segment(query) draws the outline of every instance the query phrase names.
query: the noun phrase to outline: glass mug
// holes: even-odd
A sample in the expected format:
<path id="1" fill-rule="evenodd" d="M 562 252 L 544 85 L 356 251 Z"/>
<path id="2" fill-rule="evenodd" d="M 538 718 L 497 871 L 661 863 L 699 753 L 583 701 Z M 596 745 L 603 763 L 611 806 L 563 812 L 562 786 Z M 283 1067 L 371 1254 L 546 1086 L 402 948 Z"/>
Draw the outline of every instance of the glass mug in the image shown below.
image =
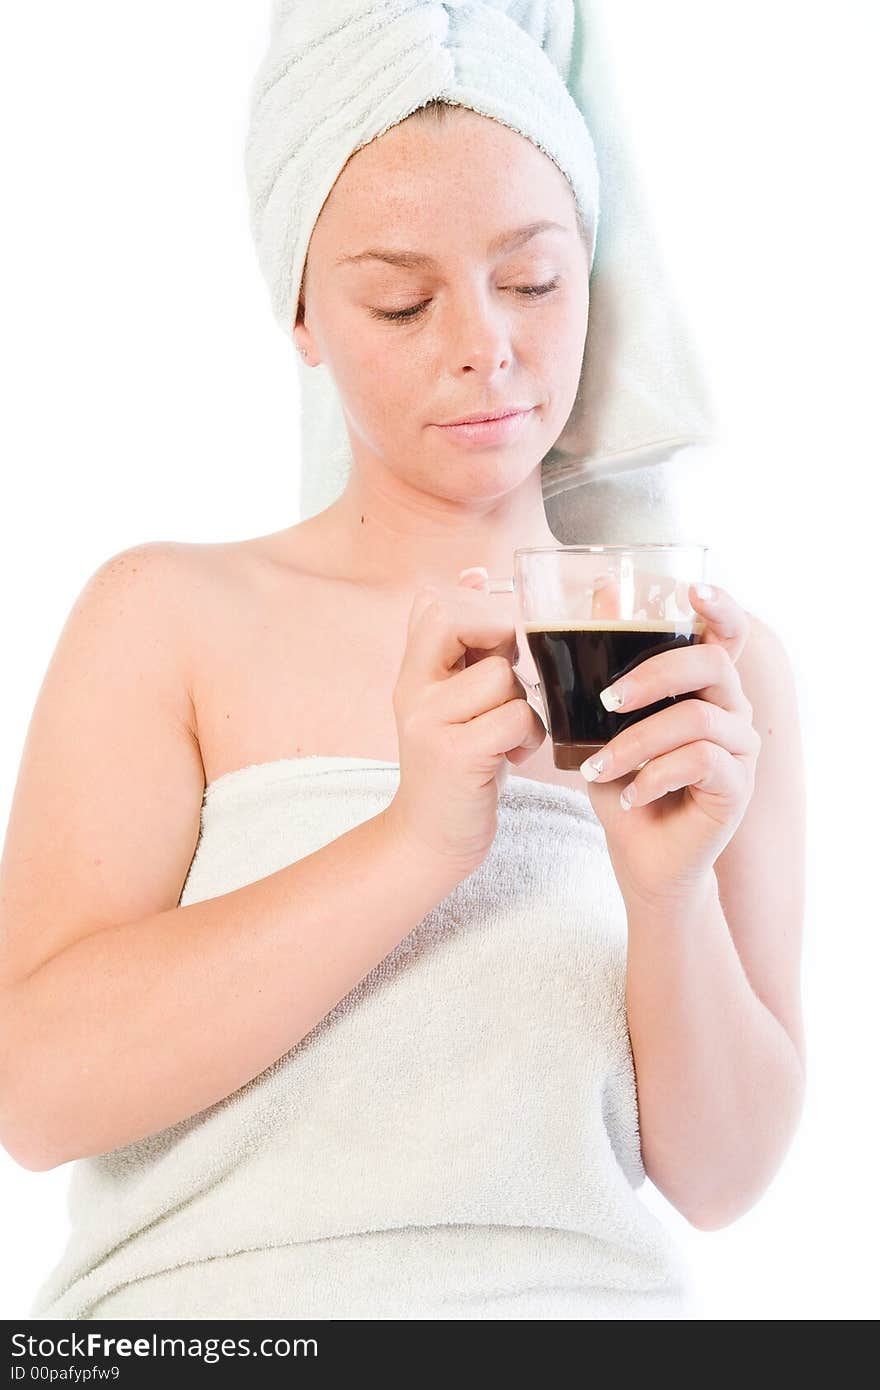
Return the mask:
<path id="1" fill-rule="evenodd" d="M 535 683 L 514 666 L 552 741 L 554 765 L 561 770 L 578 770 L 582 762 L 625 728 L 687 696 L 670 696 L 627 713 L 605 710 L 599 693 L 652 655 L 701 641 L 706 624 L 689 603 L 688 588 L 706 580 L 706 545 L 646 544 L 530 547 L 514 550 L 514 577 L 489 579 L 486 588 L 490 594 L 514 594 L 517 600 L 518 642 L 521 652 L 523 635 L 539 678 Z"/>

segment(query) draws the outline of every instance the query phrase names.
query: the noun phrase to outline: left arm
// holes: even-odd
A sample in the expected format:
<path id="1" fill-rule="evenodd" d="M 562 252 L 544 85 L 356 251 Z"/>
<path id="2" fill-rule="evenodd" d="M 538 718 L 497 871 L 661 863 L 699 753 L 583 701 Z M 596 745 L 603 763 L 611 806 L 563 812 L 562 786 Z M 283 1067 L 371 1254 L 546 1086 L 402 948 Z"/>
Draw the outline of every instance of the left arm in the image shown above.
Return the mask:
<path id="1" fill-rule="evenodd" d="M 804 893 L 804 793 L 795 683 L 784 647 L 775 635 L 751 616 L 751 635 L 736 666 L 762 742 L 752 798 L 735 835 L 716 862 L 702 894 L 668 913 L 627 903 L 628 926 L 627 1009 L 637 1077 L 644 1163 L 651 1182 L 700 1229 L 712 1230 L 734 1221 L 759 1199 L 783 1161 L 799 1122 L 805 1088 L 805 1044 L 800 1002 L 799 969 Z"/>
<path id="2" fill-rule="evenodd" d="M 709 1231 L 733 1222 L 759 1199 L 781 1164 L 798 1125 L 805 1089 L 805 1046 L 800 997 L 800 951 L 804 897 L 804 779 L 794 677 L 783 644 L 767 626 L 730 605 L 728 656 L 734 653 L 735 671 L 714 652 L 719 684 L 708 687 L 702 701 L 685 701 L 618 734 L 605 777 L 619 779 L 615 792 L 638 776 L 641 788 L 634 809 L 621 820 L 608 801 L 600 803 L 625 902 L 628 924 L 627 1013 L 637 1080 L 642 1151 L 646 1174 L 693 1225 Z M 657 690 L 636 693 L 635 706 L 673 687 L 674 672 L 689 689 L 685 665 L 714 655 L 655 657 Z M 683 787 L 701 800 L 672 804 L 663 791 Z M 736 621 L 747 624 L 748 638 L 737 655 Z M 715 639 L 724 645 L 724 606 Z M 652 753 L 657 760 L 640 774 L 636 770 Z M 751 792 L 743 768 L 755 769 Z M 761 744 L 758 758 L 748 736 Z M 720 833 L 723 850 L 711 848 Z M 732 837 L 728 826 L 741 814 Z"/>

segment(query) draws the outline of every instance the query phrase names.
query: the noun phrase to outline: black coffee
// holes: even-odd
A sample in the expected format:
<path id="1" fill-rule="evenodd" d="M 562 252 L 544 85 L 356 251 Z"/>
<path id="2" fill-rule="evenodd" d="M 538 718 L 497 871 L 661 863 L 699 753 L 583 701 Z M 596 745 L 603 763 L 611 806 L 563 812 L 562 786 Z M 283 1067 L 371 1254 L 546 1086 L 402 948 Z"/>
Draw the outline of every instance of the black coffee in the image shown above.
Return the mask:
<path id="1" fill-rule="evenodd" d="M 653 619 L 614 620 L 606 618 L 554 626 L 525 624 L 524 630 L 538 674 L 550 724 L 556 768 L 576 771 L 583 761 L 623 729 L 676 702 L 676 697 L 666 697 L 632 711 L 607 711 L 599 698 L 601 691 L 648 658 L 680 646 L 691 646 L 701 639 L 702 623 Z"/>

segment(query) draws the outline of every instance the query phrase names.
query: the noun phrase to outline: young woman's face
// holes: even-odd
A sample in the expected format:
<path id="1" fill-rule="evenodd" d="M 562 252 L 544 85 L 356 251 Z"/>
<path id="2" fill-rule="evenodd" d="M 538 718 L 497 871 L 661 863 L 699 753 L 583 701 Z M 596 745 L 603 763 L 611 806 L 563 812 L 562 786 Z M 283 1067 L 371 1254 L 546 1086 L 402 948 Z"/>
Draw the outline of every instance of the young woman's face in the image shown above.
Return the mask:
<path id="1" fill-rule="evenodd" d="M 574 198 L 564 175 L 531 142 L 499 123 L 462 108 L 452 108 L 440 125 L 431 120 L 406 120 L 360 150 L 348 162 L 325 203 L 312 235 L 296 337 L 313 362 L 325 362 L 341 395 L 356 461 L 376 460 L 411 485 L 450 499 L 502 495 L 527 477 L 558 438 L 568 418 L 578 386 L 588 320 L 588 257 L 578 226 Z M 442 427 L 464 416 L 528 408 L 526 413 L 496 437 L 476 440 Z M 527 234 L 538 222 L 558 224 Z"/>

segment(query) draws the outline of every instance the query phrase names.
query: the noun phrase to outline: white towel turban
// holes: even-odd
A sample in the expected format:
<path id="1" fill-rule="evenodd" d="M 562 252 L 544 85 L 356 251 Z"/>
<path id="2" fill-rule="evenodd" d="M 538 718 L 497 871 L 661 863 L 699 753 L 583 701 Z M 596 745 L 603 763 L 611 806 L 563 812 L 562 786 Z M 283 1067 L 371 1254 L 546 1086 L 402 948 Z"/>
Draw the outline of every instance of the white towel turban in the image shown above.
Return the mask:
<path id="1" fill-rule="evenodd" d="M 699 508 L 690 510 L 692 534 L 682 535 L 683 502 L 699 477 L 680 464 L 693 464 L 694 447 L 712 438 L 705 386 L 651 242 L 614 104 L 592 0 L 274 0 L 269 46 L 253 84 L 245 160 L 253 235 L 275 316 L 291 341 L 309 240 L 324 202 L 351 154 L 431 100 L 442 99 L 494 118 L 533 141 L 567 176 L 593 247 L 588 331 L 579 389 L 567 424 L 542 463 L 542 486 L 548 524 L 560 543 L 705 541 Z M 302 457 L 300 508 L 303 520 L 327 508 L 344 490 L 353 462 L 341 401 L 326 366 L 307 367 L 299 357 Z"/>

